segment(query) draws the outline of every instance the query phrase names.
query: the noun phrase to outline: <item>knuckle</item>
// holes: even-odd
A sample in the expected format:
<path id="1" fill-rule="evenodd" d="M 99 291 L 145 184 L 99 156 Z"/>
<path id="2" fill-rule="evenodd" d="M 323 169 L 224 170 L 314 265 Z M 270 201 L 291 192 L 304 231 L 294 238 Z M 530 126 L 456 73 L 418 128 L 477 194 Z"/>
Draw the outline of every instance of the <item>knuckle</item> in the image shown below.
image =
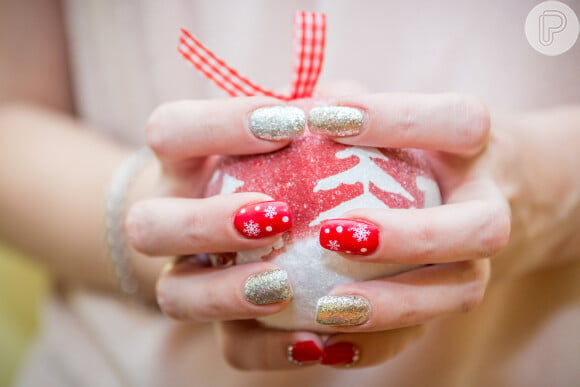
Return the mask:
<path id="1" fill-rule="evenodd" d="M 420 223 L 416 229 L 415 240 L 421 247 L 420 250 L 420 255 L 426 263 L 432 261 L 436 253 L 437 249 L 435 230 L 429 224 L 425 223 Z"/>
<path id="2" fill-rule="evenodd" d="M 161 156 L 168 153 L 170 150 L 169 136 L 167 134 L 166 122 L 167 112 L 169 108 L 168 102 L 157 107 L 150 116 L 146 126 L 146 136 L 148 147 L 156 153 L 156 154 Z"/>
<path id="3" fill-rule="evenodd" d="M 179 306 L 175 299 L 175 293 L 172 288 L 168 281 L 167 281 L 162 277 L 157 281 L 156 288 L 156 296 L 158 305 L 162 312 L 167 316 L 173 319 L 178 320 L 186 320 L 186 316 L 182 309 Z"/>
<path id="4" fill-rule="evenodd" d="M 479 255 L 481 257 L 490 257 L 495 255 L 505 248 L 509 241 L 511 230 L 511 220 L 510 211 L 503 206 L 499 206 L 490 211 L 488 219 L 483 226 L 483 230 L 480 231 L 481 241 Z"/>
<path id="5" fill-rule="evenodd" d="M 125 232 L 130 245 L 138 251 L 146 254 L 149 249 L 149 242 L 150 238 L 148 237 L 150 220 L 151 217 L 150 212 L 145 203 L 135 203 L 129 210 L 125 219 Z"/>
<path id="6" fill-rule="evenodd" d="M 198 211 L 199 212 L 194 212 L 188 215 L 185 226 L 184 236 L 188 243 L 189 247 L 192 252 L 196 252 L 205 251 L 205 246 L 209 246 L 210 242 L 208 233 L 205 232 L 207 221 L 202 213 Z"/>
<path id="7" fill-rule="evenodd" d="M 464 293 L 464 298 L 461 304 L 461 312 L 467 312 L 473 310 L 481 304 L 483 300 L 485 292 L 485 287 L 480 283 L 479 285 L 475 285 L 468 291 Z"/>
<path id="8" fill-rule="evenodd" d="M 464 264 L 464 268 L 462 277 L 466 285 L 464 290 L 462 293 L 462 299 L 460 305 L 460 311 L 464 312 L 468 312 L 476 308 L 483 302 L 489 278 L 489 265 L 487 261 L 466 261 Z"/>
<path id="9" fill-rule="evenodd" d="M 417 119 L 416 115 L 415 108 L 410 98 L 401 98 L 400 104 L 398 108 L 399 112 L 399 123 L 398 127 L 401 133 L 405 134 L 415 128 L 417 124 Z"/>
<path id="10" fill-rule="evenodd" d="M 420 313 L 416 305 L 414 298 L 409 295 L 406 295 L 401 298 L 401 303 L 402 309 L 400 314 L 396 325 L 402 327 L 408 326 L 416 324 L 420 317 Z"/>
<path id="11" fill-rule="evenodd" d="M 203 310 L 203 314 L 200 309 L 197 313 L 206 317 L 204 319 L 213 321 L 224 320 L 224 316 L 231 316 L 231 311 L 226 304 L 231 301 L 229 297 L 224 297 L 225 290 L 221 287 L 217 286 L 210 286 L 203 289 L 203 293 L 197 302 L 199 306 L 198 308 Z M 234 307 L 233 310 L 237 310 Z"/>
<path id="12" fill-rule="evenodd" d="M 461 138 L 468 151 L 479 151 L 488 141 L 490 130 L 490 119 L 489 112 L 486 105 L 478 98 L 470 96 L 457 97 L 457 104 L 456 108 L 458 112 L 462 112 L 458 115 L 464 119 L 462 128 L 460 128 Z"/>

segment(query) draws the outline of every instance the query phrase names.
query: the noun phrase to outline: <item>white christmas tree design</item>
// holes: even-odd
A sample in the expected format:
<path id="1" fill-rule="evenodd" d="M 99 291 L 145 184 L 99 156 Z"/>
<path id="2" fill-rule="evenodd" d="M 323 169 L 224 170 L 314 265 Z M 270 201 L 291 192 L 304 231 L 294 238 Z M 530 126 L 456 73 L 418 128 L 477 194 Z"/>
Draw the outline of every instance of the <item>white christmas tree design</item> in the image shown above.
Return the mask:
<path id="1" fill-rule="evenodd" d="M 239 188 L 245 184 L 244 182 L 228 174 L 224 173 L 221 190 L 220 189 L 220 194 L 230 194 L 235 192 Z M 220 171 L 216 171 L 212 177 L 211 181 L 217 180 L 219 177 Z"/>
<path id="2" fill-rule="evenodd" d="M 374 148 L 356 147 L 350 147 L 336 153 L 335 156 L 340 159 L 345 159 L 354 156 L 358 158 L 359 162 L 353 167 L 347 170 L 320 180 L 315 186 L 313 191 L 316 192 L 323 190 L 331 190 L 336 188 L 343 184 L 351 185 L 360 182 L 363 186 L 363 192 L 362 194 L 331 209 L 320 213 L 317 218 L 312 221 L 308 226 L 315 226 L 324 220 L 339 217 L 348 210 L 354 208 L 387 208 L 386 204 L 375 196 L 370 191 L 370 182 L 382 191 L 389 192 L 400 195 L 411 201 L 415 201 L 414 197 L 398 182 L 390 175 L 378 166 L 372 159 L 389 160 L 386 156 L 378 150 Z"/>

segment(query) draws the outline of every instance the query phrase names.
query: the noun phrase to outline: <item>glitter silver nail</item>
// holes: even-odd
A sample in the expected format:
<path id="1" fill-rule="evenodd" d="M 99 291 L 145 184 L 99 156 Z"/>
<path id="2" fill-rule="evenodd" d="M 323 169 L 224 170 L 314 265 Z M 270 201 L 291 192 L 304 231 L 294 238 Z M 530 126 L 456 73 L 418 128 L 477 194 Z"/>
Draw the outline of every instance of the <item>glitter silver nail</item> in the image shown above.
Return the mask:
<path id="1" fill-rule="evenodd" d="M 283 270 L 278 269 L 253 275 L 250 276 L 246 281 L 244 288 L 245 295 L 248 301 L 258 305 L 262 305 L 279 302 L 289 299 L 293 296 L 293 292 L 288 280 L 287 272 Z"/>
<path id="2" fill-rule="evenodd" d="M 350 136 L 358 134 L 363 126 L 364 120 L 364 114 L 362 110 L 356 108 L 341 106 L 328 106 L 324 107 L 319 107 L 311 109 L 308 119 L 308 127 L 311 132 L 319 133 L 337 137 Z"/>
<path id="3" fill-rule="evenodd" d="M 316 322 L 323 325 L 346 326 L 359 325 L 367 321 L 370 311 L 370 304 L 366 298 L 360 296 L 350 295 L 342 296 L 324 296 L 318 300 L 316 314 Z"/>
<path id="4" fill-rule="evenodd" d="M 306 120 L 305 113 L 299 108 L 291 106 L 270 106 L 261 108 L 252 112 L 250 119 L 250 130 L 259 138 L 269 140 L 287 140 L 295 138 L 301 135 L 304 131 Z"/>

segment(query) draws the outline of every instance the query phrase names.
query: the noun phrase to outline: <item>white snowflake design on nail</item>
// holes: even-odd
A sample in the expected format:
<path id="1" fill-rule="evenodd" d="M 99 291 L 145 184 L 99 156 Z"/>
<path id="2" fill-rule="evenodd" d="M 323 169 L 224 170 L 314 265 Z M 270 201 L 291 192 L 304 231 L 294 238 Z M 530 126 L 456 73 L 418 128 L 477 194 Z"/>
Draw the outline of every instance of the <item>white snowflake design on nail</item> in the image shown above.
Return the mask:
<path id="1" fill-rule="evenodd" d="M 353 227 L 351 227 L 347 230 L 353 232 L 353 237 L 358 241 L 356 242 L 368 241 L 368 236 L 372 233 L 367 229 L 367 225 L 360 224 Z"/>
<path id="2" fill-rule="evenodd" d="M 336 251 L 337 250 L 340 248 L 340 245 L 337 240 L 332 240 L 328 241 L 328 246 L 327 244 L 328 249 Z"/>
<path id="3" fill-rule="evenodd" d="M 276 207 L 269 205 L 271 206 L 266 207 L 266 208 L 264 211 L 264 216 L 267 218 L 272 219 L 278 214 L 277 211 Z"/>
<path id="4" fill-rule="evenodd" d="M 257 236 L 259 235 L 261 231 L 259 225 L 260 224 L 258 224 L 252 220 L 248 221 L 250 222 L 244 222 L 244 227 L 243 231 L 246 235 L 253 236 Z"/>

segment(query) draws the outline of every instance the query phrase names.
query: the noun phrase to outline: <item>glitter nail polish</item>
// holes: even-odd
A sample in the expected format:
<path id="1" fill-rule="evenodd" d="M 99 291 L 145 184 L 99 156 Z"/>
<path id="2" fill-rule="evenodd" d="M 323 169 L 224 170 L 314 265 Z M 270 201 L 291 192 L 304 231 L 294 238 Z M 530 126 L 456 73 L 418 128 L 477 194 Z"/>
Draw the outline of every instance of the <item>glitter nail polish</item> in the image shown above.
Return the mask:
<path id="1" fill-rule="evenodd" d="M 363 125 L 364 119 L 364 114 L 362 110 L 355 108 L 343 106 L 327 106 L 325 107 L 318 107 L 311 109 L 308 118 L 308 126 L 310 131 L 316 133 L 324 134 L 337 137 L 351 136 L 359 133 Z"/>
<path id="2" fill-rule="evenodd" d="M 288 280 L 287 272 L 283 270 L 278 269 L 252 275 L 247 279 L 244 288 L 244 292 L 247 300 L 255 304 L 260 305 L 269 304 L 284 301 L 291 298 L 293 296 L 293 292 Z"/>
<path id="3" fill-rule="evenodd" d="M 316 322 L 322 325 L 347 326 L 359 325 L 367 321 L 370 311 L 370 304 L 366 298 L 354 295 L 344 295 L 340 296 L 326 296 L 322 297 L 318 300 L 316 312 Z"/>
<path id="4" fill-rule="evenodd" d="M 270 140 L 287 140 L 295 138 L 301 135 L 304 131 L 306 120 L 305 113 L 299 108 L 291 106 L 269 106 L 255 109 L 250 116 L 250 129 L 255 136 L 261 139 Z"/>

